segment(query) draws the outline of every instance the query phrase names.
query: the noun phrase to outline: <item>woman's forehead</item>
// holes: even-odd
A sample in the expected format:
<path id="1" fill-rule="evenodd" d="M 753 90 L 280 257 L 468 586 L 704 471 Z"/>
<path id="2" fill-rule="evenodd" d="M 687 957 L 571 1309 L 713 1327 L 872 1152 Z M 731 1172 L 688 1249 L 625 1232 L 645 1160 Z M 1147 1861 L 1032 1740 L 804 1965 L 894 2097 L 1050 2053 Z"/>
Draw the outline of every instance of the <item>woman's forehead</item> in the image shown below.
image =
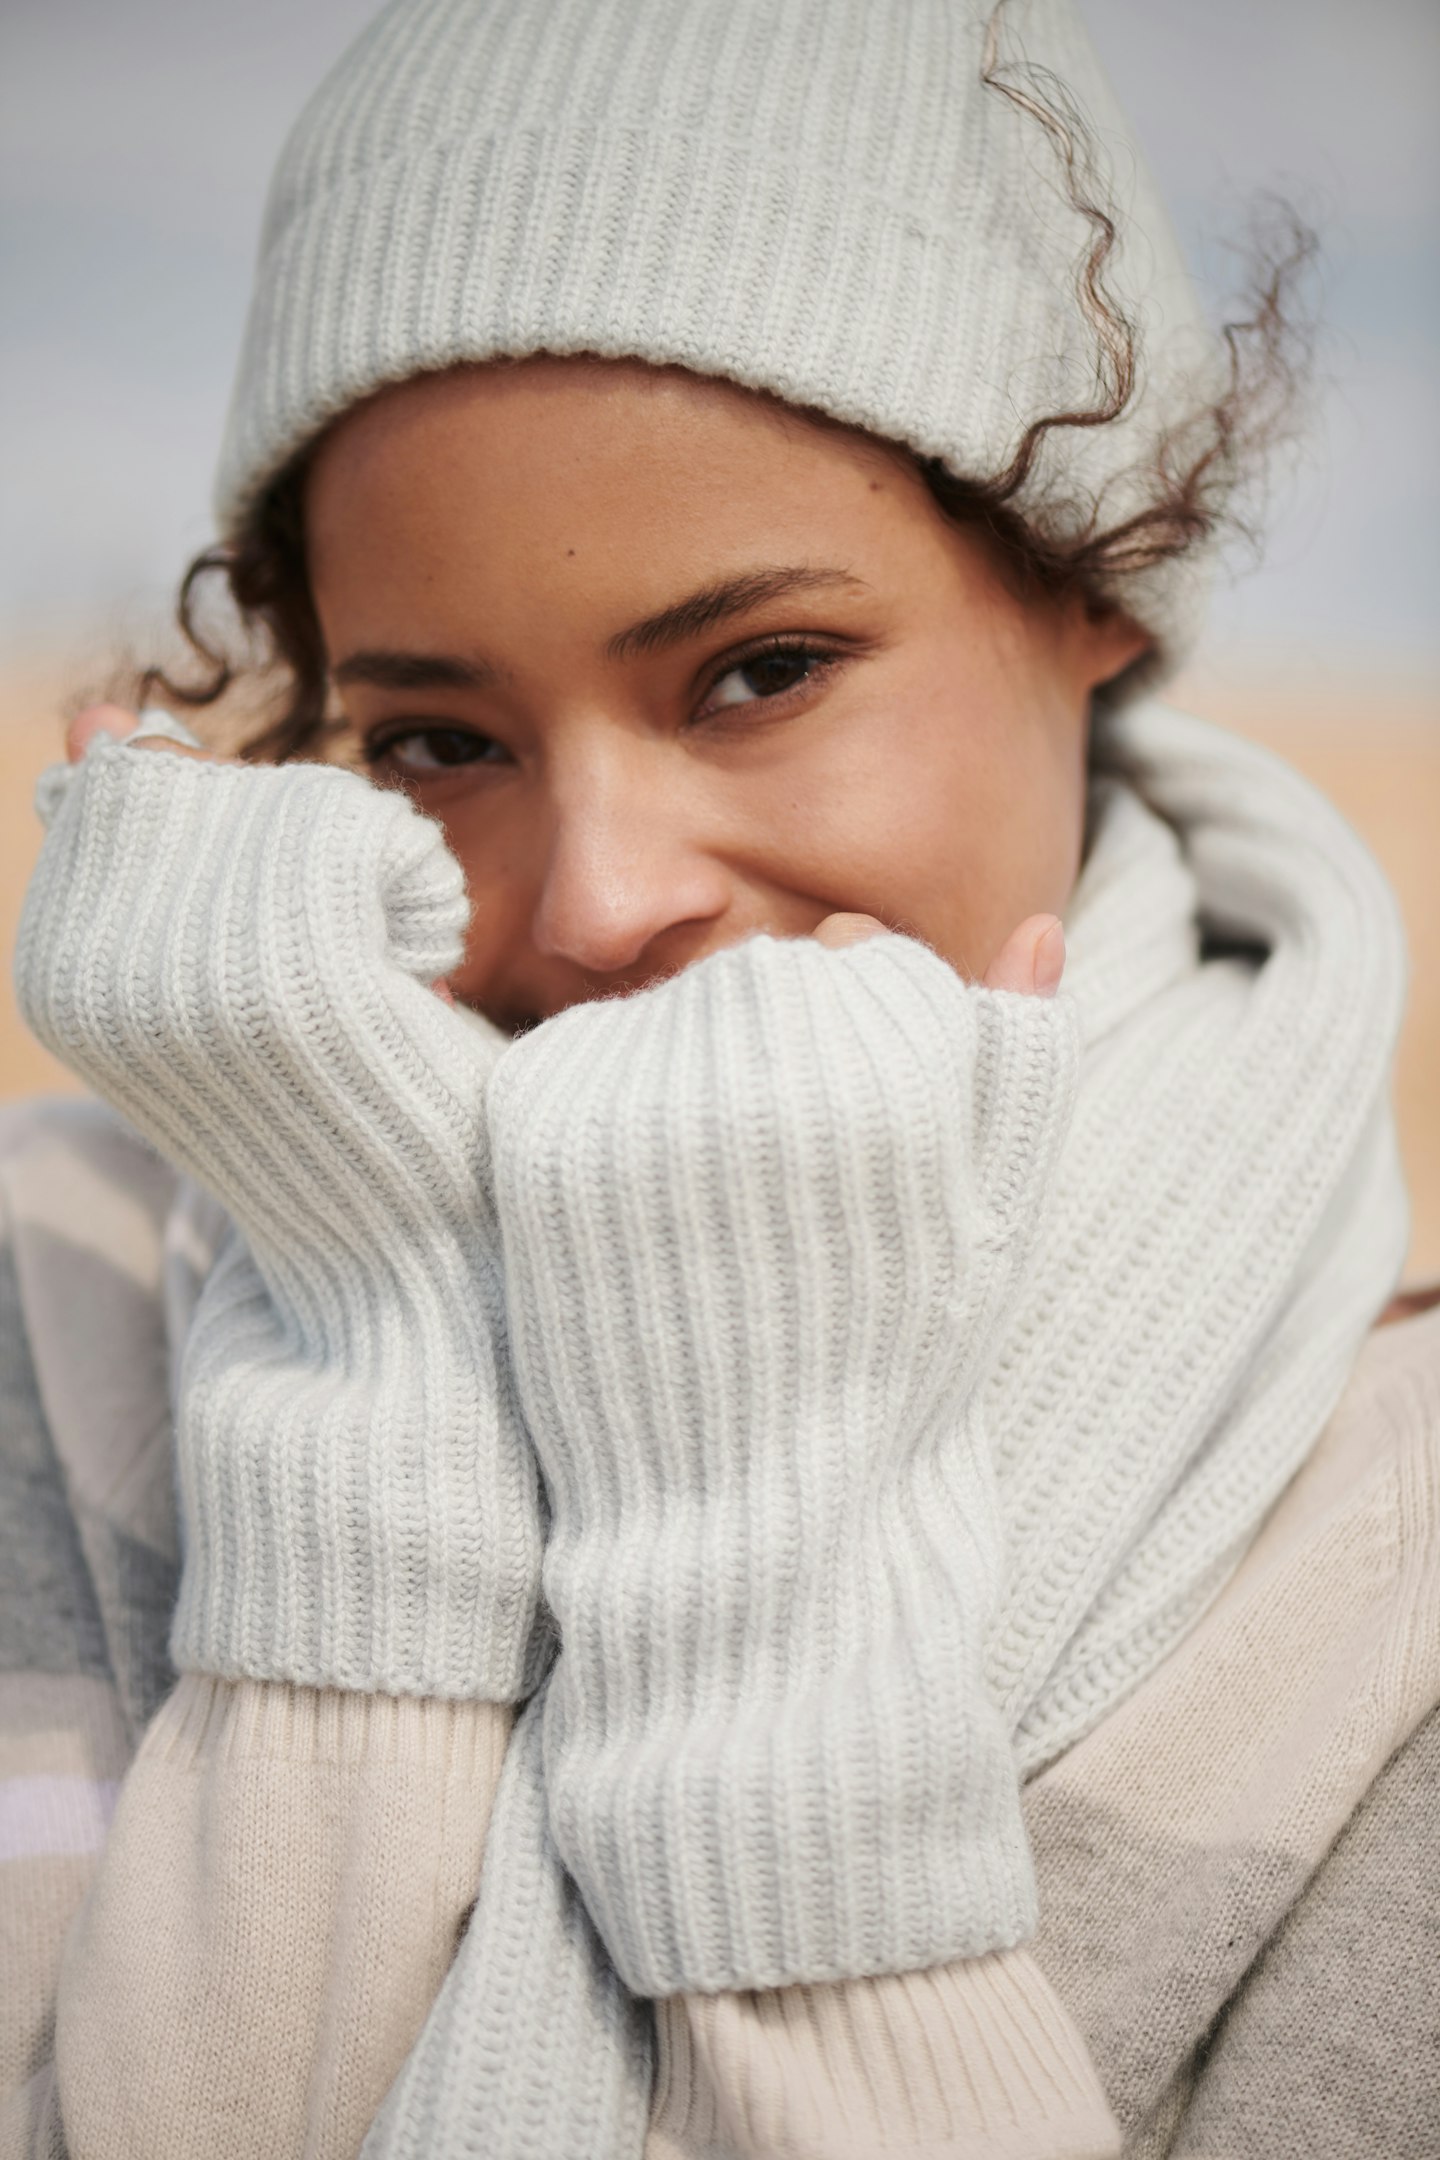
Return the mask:
<path id="1" fill-rule="evenodd" d="M 645 615 L 701 588 L 778 569 L 876 575 L 906 529 L 945 531 L 918 472 L 905 454 L 725 382 L 637 364 L 545 359 L 411 380 L 346 415 L 320 446 L 307 479 L 305 515 L 311 570 L 320 597 L 338 581 L 395 581 L 433 593 L 549 576 L 551 567 L 571 563 L 623 595 L 632 614 Z"/>
<path id="2" fill-rule="evenodd" d="M 689 464 L 762 455 L 773 468 L 785 449 L 811 464 L 865 466 L 876 480 L 913 462 L 904 448 L 724 377 L 638 360 L 544 354 L 416 374 L 375 394 L 347 412 L 320 439 L 310 457 L 311 470 L 383 470 L 431 447 L 473 447 L 493 465 L 510 452 L 581 470 L 618 459 L 656 464 L 671 458 Z"/>

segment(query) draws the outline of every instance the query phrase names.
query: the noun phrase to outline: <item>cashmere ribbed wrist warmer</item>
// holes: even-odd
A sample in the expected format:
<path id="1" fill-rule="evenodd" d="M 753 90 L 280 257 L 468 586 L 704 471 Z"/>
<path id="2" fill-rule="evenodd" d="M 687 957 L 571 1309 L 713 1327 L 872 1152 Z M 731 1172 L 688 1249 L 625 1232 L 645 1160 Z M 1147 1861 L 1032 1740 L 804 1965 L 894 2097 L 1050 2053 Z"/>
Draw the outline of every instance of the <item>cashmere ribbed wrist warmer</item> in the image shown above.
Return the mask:
<path id="1" fill-rule="evenodd" d="M 639 1994 L 762 1987 L 910 1969 L 1016 1942 L 1034 1925 L 1034 1890 L 1008 1730 L 983 1684 L 986 1638 L 999 1595 L 1003 1545 L 977 1398 L 1037 1228 L 1074 1086 L 1074 1031 L 1068 1006 L 969 987 L 927 947 L 887 934 L 846 952 L 761 935 L 704 960 L 651 992 L 574 1007 L 520 1040 L 496 1068 L 488 1100 L 516 1379 L 553 1508 L 544 1584 L 564 1642 L 545 1710 L 545 1762 L 554 1839 L 625 1982 Z"/>
<path id="2" fill-rule="evenodd" d="M 513 1700 L 531 1687 L 551 1646 L 535 1624 L 540 1547 L 537 1480 L 502 1350 L 503 1316 L 483 1106 L 496 1048 L 445 1006 L 428 986 L 459 959 L 468 909 L 460 872 L 440 833 L 402 797 L 335 768 L 220 766 L 97 741 L 79 767 L 49 775 L 42 798 L 52 823 L 25 906 L 16 962 L 21 1007 L 34 1033 L 228 1209 L 239 1227 L 199 1300 L 182 1369 L 177 1433 L 185 1559 L 171 1651 L 182 1670 L 394 1692 Z"/>

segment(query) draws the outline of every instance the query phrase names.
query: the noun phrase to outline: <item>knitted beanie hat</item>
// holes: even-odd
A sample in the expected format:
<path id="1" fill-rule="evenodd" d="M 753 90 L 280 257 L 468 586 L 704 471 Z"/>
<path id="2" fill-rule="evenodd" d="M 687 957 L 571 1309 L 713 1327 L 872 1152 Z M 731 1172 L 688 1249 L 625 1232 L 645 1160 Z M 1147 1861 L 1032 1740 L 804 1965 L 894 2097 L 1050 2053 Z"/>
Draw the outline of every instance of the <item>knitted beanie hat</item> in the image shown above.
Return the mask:
<path id="1" fill-rule="evenodd" d="M 985 79 L 988 36 L 1051 109 L 1069 93 L 1104 158 L 1103 200 L 1119 208 L 1119 237 L 1105 274 L 1119 307 L 1140 333 L 1138 387 L 1118 420 L 1049 432 L 1015 508 L 1044 537 L 1069 538 L 1101 507 L 1107 523 L 1144 505 L 1146 474 L 1166 433 L 1213 389 L 1214 352 L 1167 221 L 1069 0 L 884 0 L 391 0 L 309 99 L 282 153 L 266 207 L 255 287 L 216 487 L 216 514 L 227 537 L 288 458 L 340 412 L 384 385 L 455 364 L 542 352 L 638 358 L 731 379 L 907 446 L 972 481 L 1003 472 L 1033 420 L 1096 405 L 1099 337 L 1081 302 L 1080 269 L 1097 227 L 1069 200 L 1053 125 Z M 1124 579 L 1123 604 L 1158 639 L 1160 667 L 1173 665 L 1197 629 L 1207 576 L 1192 554 Z"/>

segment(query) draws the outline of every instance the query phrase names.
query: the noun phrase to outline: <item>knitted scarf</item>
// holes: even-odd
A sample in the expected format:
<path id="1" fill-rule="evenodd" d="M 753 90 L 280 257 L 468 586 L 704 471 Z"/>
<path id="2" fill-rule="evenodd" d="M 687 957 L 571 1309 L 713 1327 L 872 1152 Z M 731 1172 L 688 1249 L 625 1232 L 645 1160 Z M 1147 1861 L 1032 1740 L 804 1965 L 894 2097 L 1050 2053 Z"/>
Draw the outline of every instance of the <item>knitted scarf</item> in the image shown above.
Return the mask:
<path id="1" fill-rule="evenodd" d="M 1001 1587 L 985 1654 L 988 1690 L 1009 1728 L 1018 1773 L 1031 1775 L 1095 1724 L 1174 1647 L 1219 1590 L 1322 1429 L 1402 1263 L 1408 1222 L 1387 1090 L 1406 972 L 1394 903 L 1378 868 L 1342 818 L 1286 765 L 1207 725 L 1151 703 L 1110 718 L 1100 741 L 1085 864 L 1068 913 L 1067 995 L 1079 1026 L 1079 1077 L 1069 1122 L 1050 1173 L 1028 1267 L 983 1385 L 983 1421 L 1004 1543 Z M 649 2015 L 619 1981 L 556 1848 L 547 1822 L 542 1689 L 519 1718 L 495 1808 L 477 1913 L 431 2017 L 368 2139 L 368 2160 L 480 2150 L 492 2155 L 639 2154 L 649 2088 Z"/>

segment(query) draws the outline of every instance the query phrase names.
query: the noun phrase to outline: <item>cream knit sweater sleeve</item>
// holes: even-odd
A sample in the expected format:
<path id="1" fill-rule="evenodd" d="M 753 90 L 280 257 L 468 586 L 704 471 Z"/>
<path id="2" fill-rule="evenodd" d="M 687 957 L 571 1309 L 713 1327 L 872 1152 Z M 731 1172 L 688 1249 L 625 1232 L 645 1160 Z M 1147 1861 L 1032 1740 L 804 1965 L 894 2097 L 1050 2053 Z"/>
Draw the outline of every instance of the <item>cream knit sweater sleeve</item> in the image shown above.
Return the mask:
<path id="1" fill-rule="evenodd" d="M 56 2011 L 57 2102 L 71 2160 L 351 2160 L 441 1986 L 476 1893 L 491 1807 L 512 1720 L 508 1705 L 390 1697 L 184 1675 L 141 1738 L 95 1879 L 66 1944 Z"/>
<path id="2" fill-rule="evenodd" d="M 1121 2136 L 1088 2050 L 1069 2013 L 1026 1948 L 911 1973 L 781 1990 L 670 1998 L 656 2006 L 658 2058 L 648 2160 L 775 2160 L 781 2155 L 820 2160 L 1110 2160 L 1121 2151 Z"/>
<path id="3" fill-rule="evenodd" d="M 212 2151 L 230 2160 L 350 2160 L 418 2036 L 445 2008 L 444 1982 L 474 1950 L 470 1905 L 504 1853 L 487 1854 L 487 1835 L 511 1724 L 504 1706 L 411 1701 L 185 1677 L 151 1724 L 125 1783 L 102 1867 L 65 1949 L 56 2048 L 68 2160 L 186 2160 Z M 908 1975 L 773 1991 L 673 1997 L 653 2006 L 658 2064 L 643 2160 L 768 2160 L 799 2153 L 816 2160 L 1105 2160 L 1120 2149 L 1112 2115 L 1074 2021 L 1024 1948 Z M 465 2149 L 496 2151 L 492 2121 L 419 2121 L 410 2130 L 431 2160 Z M 15 2114 L 0 2117 L 5 2160 L 49 2160 L 55 2116 L 42 2113 L 23 2143 Z M 589 2119 L 599 2156 L 611 2127 Z M 523 2054 L 514 2067 L 522 2100 L 527 2072 Z"/>

